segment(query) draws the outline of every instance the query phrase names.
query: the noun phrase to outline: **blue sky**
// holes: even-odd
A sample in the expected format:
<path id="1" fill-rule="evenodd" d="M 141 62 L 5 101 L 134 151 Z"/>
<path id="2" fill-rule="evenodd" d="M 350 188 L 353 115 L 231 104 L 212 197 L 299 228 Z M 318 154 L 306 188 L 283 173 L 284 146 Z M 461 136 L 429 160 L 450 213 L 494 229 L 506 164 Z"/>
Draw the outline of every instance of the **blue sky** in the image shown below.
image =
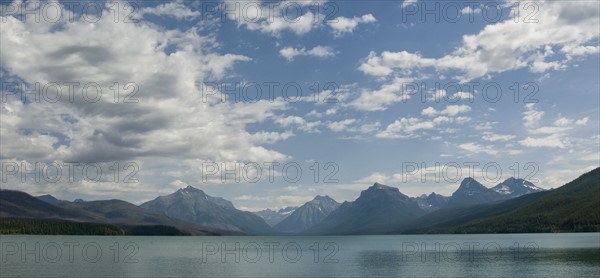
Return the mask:
<path id="1" fill-rule="evenodd" d="M 138 203 L 189 185 L 232 201 L 239 208 L 253 210 L 303 204 L 318 194 L 329 195 L 338 201 L 353 200 L 374 181 L 395 186 L 410 197 L 434 191 L 449 196 L 460 184 L 456 179 L 472 176 L 489 187 L 511 176 L 531 179 L 542 188 L 556 187 L 599 165 L 599 12 L 597 2 L 529 1 L 494 2 L 376 1 L 299 2 L 217 1 L 136 2 L 127 7 L 123 2 L 93 2 L 103 10 L 100 16 L 82 7 L 70 8 L 63 2 L 3 2 L 1 29 L 2 105 L 0 158 L 2 162 L 3 188 L 19 189 L 35 194 L 50 193 L 64 199 L 97 199 L 118 198 Z M 70 183 L 65 172 L 69 163 L 92 163 L 104 170 L 97 182 L 84 177 Z M 263 174 L 257 181 L 211 172 L 214 165 L 248 171 L 253 178 L 258 164 Z M 79 93 L 87 84 L 97 84 L 104 94 L 94 103 Z M 59 84 L 64 97 L 54 102 L 42 98 L 48 84 Z M 114 102 L 115 82 L 124 95 L 136 88 L 135 103 Z M 55 181 L 42 175 L 50 163 L 62 165 L 62 179 Z M 12 87 L 40 85 L 40 102 Z M 252 99 L 221 99 L 223 87 L 240 97 L 246 87 Z M 78 82 L 73 99 L 66 98 L 67 82 Z M 277 162 L 273 181 L 268 180 L 268 163 Z M 32 174 L 22 174 L 23 167 L 43 176 L 38 182 Z M 38 12 L 41 20 L 22 12 L 26 9 Z M 137 182 L 124 182 L 124 177 L 133 172 Z M 114 179 L 114 163 L 119 163 L 119 177 Z M 321 93 L 319 102 L 313 101 L 316 88 Z M 258 87 L 262 93 L 260 99 L 253 97 Z M 294 179 L 298 166 L 303 174 Z M 281 174 L 286 164 L 288 177 Z M 320 173 L 315 182 L 315 165 Z"/>

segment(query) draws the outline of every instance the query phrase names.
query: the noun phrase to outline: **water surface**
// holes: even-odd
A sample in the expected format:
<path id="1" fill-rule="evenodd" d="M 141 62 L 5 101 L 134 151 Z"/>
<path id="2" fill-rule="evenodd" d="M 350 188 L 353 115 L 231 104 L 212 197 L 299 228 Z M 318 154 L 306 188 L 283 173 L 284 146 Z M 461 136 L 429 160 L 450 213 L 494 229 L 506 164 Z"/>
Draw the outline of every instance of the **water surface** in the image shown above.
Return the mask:
<path id="1" fill-rule="evenodd" d="M 371 276 L 392 277 L 600 277 L 600 233 L 565 234 L 438 235 L 335 236 L 291 237 L 174 237 L 96 236 L 1 236 L 0 277 L 124 277 L 361 277 Z"/>

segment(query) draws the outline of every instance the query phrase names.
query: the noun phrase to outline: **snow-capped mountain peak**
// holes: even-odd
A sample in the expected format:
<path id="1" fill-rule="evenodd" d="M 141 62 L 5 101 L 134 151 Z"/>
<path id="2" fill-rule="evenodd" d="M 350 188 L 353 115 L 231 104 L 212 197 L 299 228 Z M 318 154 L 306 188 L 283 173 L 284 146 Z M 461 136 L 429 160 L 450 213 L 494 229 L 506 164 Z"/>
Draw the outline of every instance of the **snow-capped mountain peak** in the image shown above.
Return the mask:
<path id="1" fill-rule="evenodd" d="M 513 197 L 518 197 L 523 195 L 538 192 L 546 190 L 536 186 L 532 183 L 528 181 L 523 179 L 512 177 L 491 188 L 496 192 L 505 196 Z"/>

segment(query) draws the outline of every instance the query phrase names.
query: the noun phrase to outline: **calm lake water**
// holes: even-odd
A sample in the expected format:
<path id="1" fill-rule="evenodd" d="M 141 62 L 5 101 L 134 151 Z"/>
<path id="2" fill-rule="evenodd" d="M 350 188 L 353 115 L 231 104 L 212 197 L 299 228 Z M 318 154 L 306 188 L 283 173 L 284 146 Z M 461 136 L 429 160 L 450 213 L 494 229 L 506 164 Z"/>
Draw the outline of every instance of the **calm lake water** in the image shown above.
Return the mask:
<path id="1" fill-rule="evenodd" d="M 145 237 L 125 236 L 121 237 L 73 236 L 1 236 L 0 277 L 124 277 L 360 277 L 372 276 L 389 277 L 600 277 L 600 233 L 582 233 L 578 234 L 515 234 L 493 235 L 400 235 L 378 236 L 262 237 Z"/>

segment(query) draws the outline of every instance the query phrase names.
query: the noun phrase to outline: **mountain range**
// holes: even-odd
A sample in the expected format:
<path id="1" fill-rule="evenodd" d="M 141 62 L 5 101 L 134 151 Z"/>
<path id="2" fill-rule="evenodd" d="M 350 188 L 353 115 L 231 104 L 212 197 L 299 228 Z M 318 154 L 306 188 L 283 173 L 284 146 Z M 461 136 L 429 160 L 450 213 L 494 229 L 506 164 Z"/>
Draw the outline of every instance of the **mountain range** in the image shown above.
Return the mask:
<path id="1" fill-rule="evenodd" d="M 315 225 L 319 223 L 340 206 L 340 204 L 328 196 L 316 196 L 314 199 L 306 203 L 297 209 L 274 227 L 277 232 L 284 233 L 297 233 L 304 232 L 311 228 Z"/>
<path id="2" fill-rule="evenodd" d="M 523 179 L 517 179 L 512 177 L 508 179 L 492 188 L 491 189 L 496 192 L 504 196 L 513 198 L 528 194 L 543 191 L 545 190 L 536 186 L 532 183 Z"/>
<path id="3" fill-rule="evenodd" d="M 417 202 L 400 192 L 398 188 L 375 183 L 374 185 L 361 192 L 359 198 L 352 202 L 345 202 L 341 204 L 339 208 L 332 212 L 321 222 L 307 231 L 312 234 L 365 234 L 378 233 L 392 227 L 400 226 L 408 221 L 424 214 L 426 212 L 420 208 Z"/>
<path id="4" fill-rule="evenodd" d="M 37 198 L 23 192 L 8 190 L 0 190 L 0 218 L 9 218 L 39 220 L 58 220 L 81 223 L 89 223 L 115 225 L 129 234 L 153 234 L 157 232 L 161 235 L 165 230 L 169 234 L 184 235 L 203 235 L 236 234 L 230 231 L 216 229 L 174 219 L 139 207 L 133 204 L 119 200 L 108 200 L 85 202 L 71 202 L 58 200 L 54 197 L 50 198 L 43 196 Z"/>
<path id="5" fill-rule="evenodd" d="M 556 189 L 528 194 L 502 202 L 489 204 L 481 204 L 473 206 L 441 209 L 416 220 L 407 228 L 399 228 L 393 233 L 515 233 L 538 232 L 600 232 L 600 172 L 600 168 L 597 168 Z"/>
<path id="6" fill-rule="evenodd" d="M 491 203 L 518 197 L 527 194 L 544 191 L 544 189 L 536 186 L 532 183 L 523 179 L 510 178 L 502 182 L 491 188 L 486 187 L 471 177 L 467 177 L 461 183 L 458 188 L 451 196 L 447 197 L 434 192 L 429 195 L 423 195 L 414 199 L 417 201 L 422 209 L 429 212 L 437 210 L 446 207 L 462 207 L 479 204 L 487 203 Z"/>
<path id="7" fill-rule="evenodd" d="M 273 233 L 271 227 L 260 217 L 250 212 L 242 211 L 235 208 L 231 202 L 222 198 L 209 196 L 201 190 L 190 186 L 178 190 L 174 193 L 166 196 L 161 196 L 151 201 L 141 204 L 139 207 L 177 219 L 206 226 L 250 234 L 269 234 Z"/>
<path id="8" fill-rule="evenodd" d="M 277 210 L 279 211 L 272 210 L 268 208 L 267 209 L 255 212 L 253 213 L 264 219 L 265 222 L 272 227 L 276 225 L 295 211 L 298 207 L 292 206 L 288 207 L 287 207 Z"/>
<path id="9" fill-rule="evenodd" d="M 465 178 L 450 197 L 434 193 L 413 198 L 401 193 L 398 188 L 376 183 L 362 192 L 356 200 L 339 203 L 328 196 L 319 196 L 299 207 L 287 207 L 278 211 L 268 210 L 253 213 L 240 210 L 225 199 L 208 195 L 202 190 L 189 186 L 166 196 L 160 196 L 139 206 L 120 200 L 86 201 L 71 202 L 57 199 L 50 195 L 33 197 L 23 192 L 0 189 L 0 232 L 24 233 L 20 226 L 42 227 L 67 225 L 63 223 L 77 223 L 78 227 L 84 224 L 101 224 L 101 228 L 94 226 L 84 231 L 119 230 L 126 234 L 211 235 L 230 234 L 266 235 L 279 234 L 304 234 L 309 235 L 427 233 L 479 233 L 555 231 L 600 231 L 600 221 L 600 167 L 561 187 L 547 191 L 523 179 L 510 178 L 489 189 L 472 178 Z M 19 219 L 30 221 L 24 224 Z M 64 221 L 59 225 L 53 221 Z M 60 229 L 52 231 L 61 233 Z"/>

